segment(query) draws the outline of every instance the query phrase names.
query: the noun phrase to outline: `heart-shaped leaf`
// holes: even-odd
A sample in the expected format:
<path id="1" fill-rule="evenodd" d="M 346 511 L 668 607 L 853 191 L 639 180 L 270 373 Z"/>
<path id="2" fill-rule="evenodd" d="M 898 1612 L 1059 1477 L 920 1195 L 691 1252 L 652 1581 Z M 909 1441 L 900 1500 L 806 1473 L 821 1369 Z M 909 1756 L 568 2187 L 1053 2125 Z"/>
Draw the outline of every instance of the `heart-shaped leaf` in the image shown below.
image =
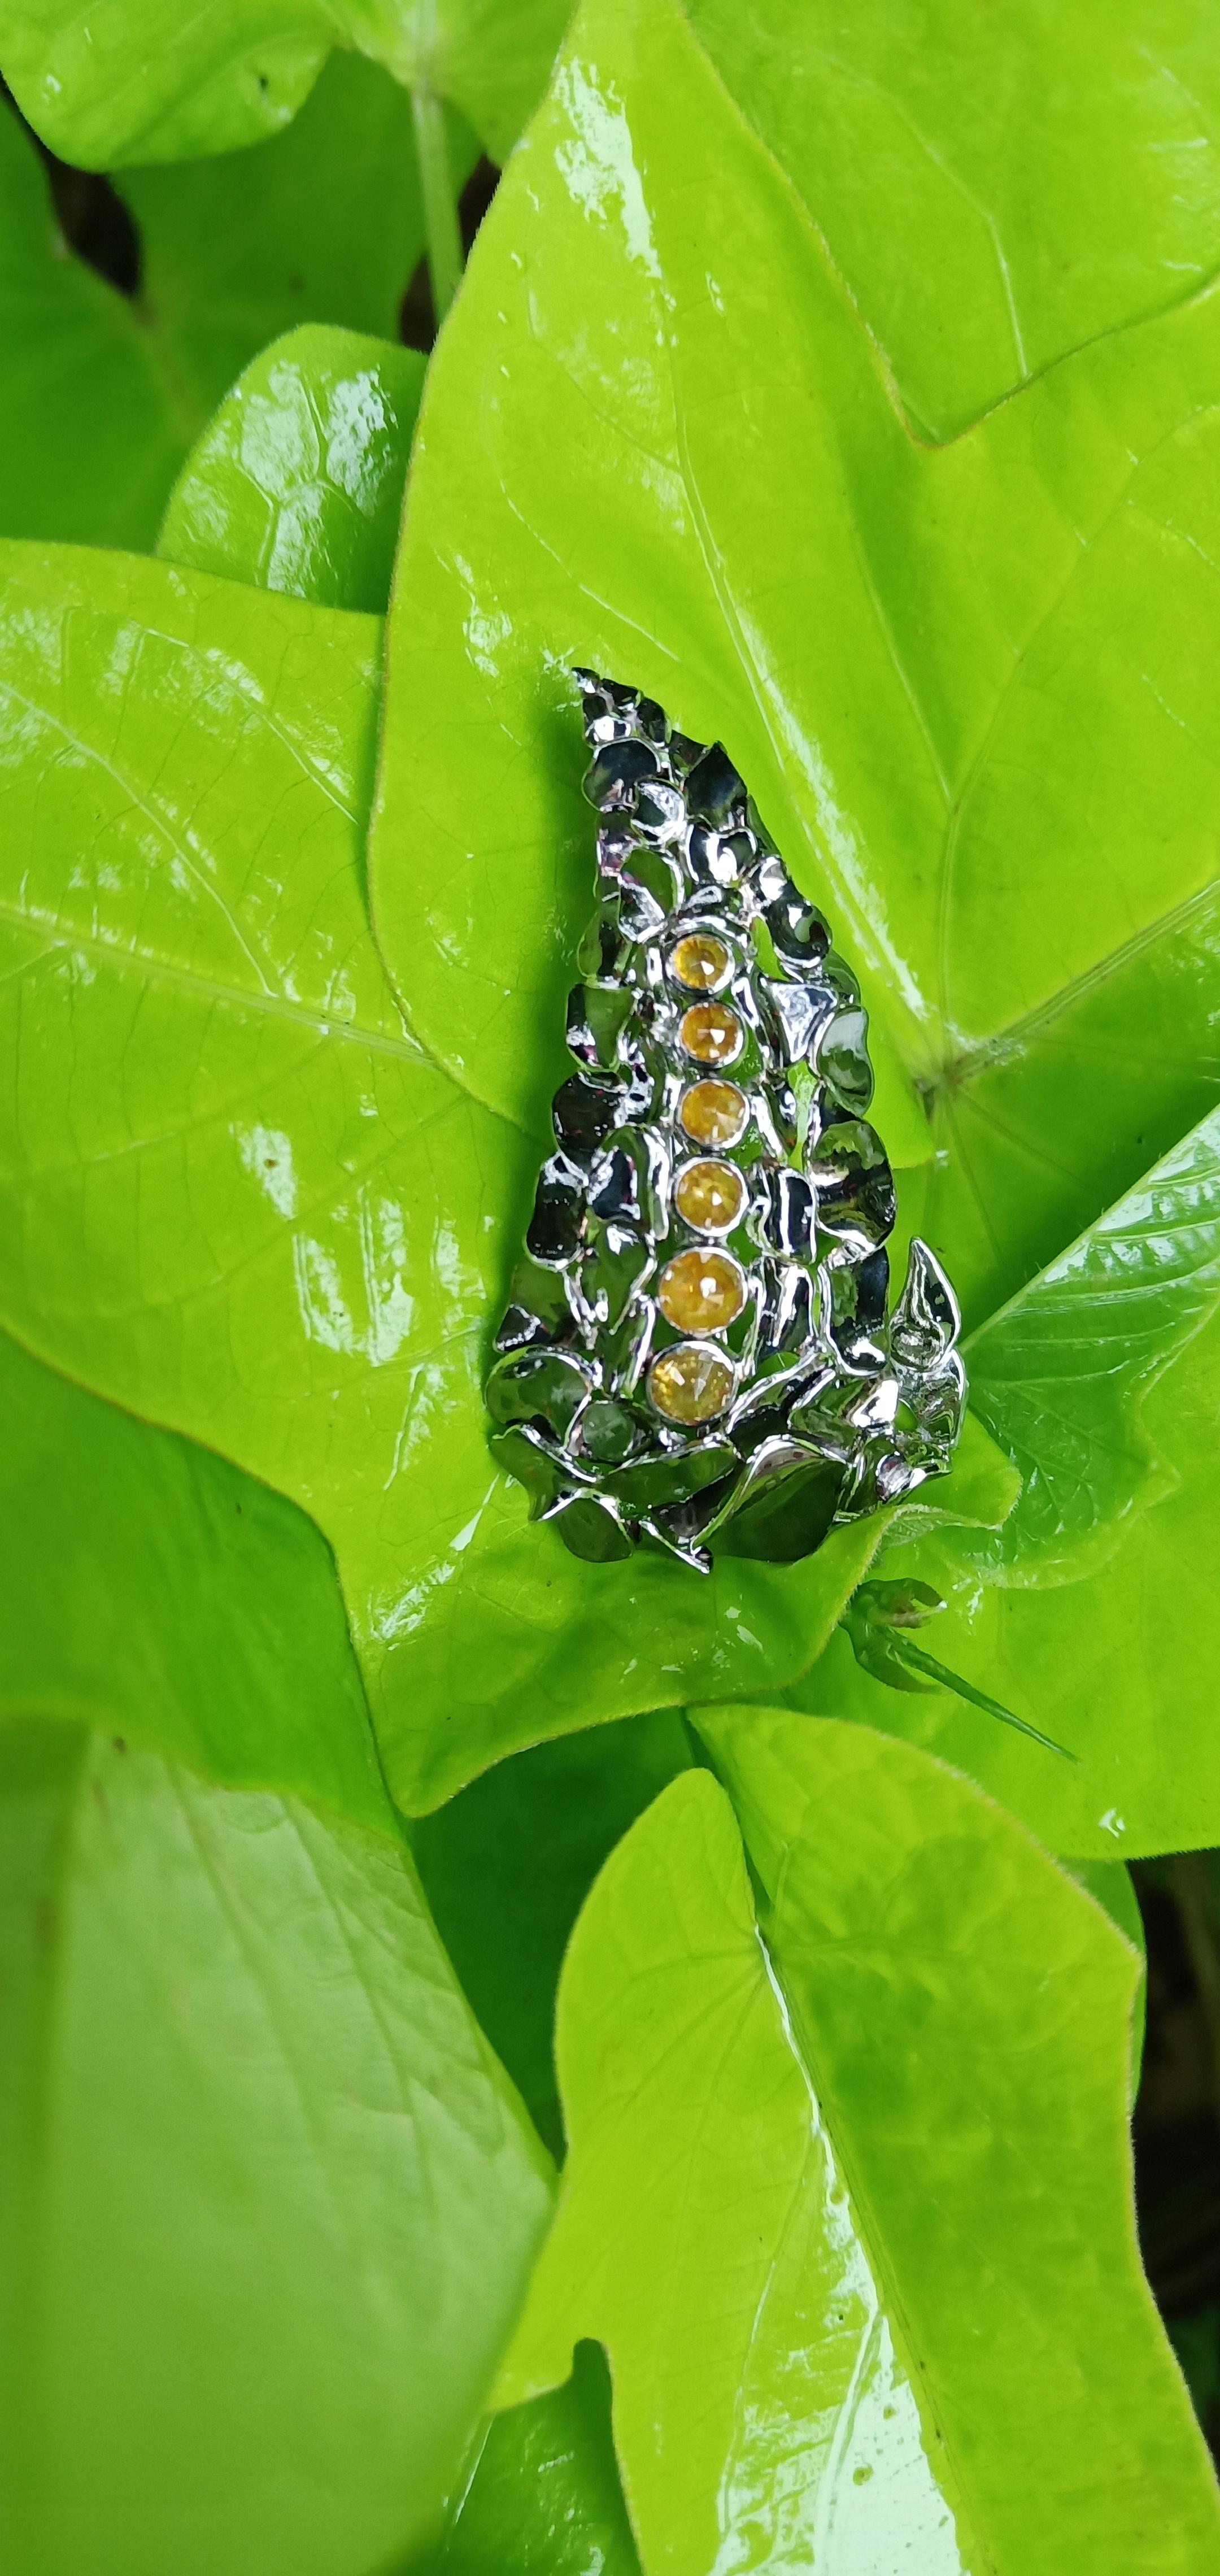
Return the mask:
<path id="1" fill-rule="evenodd" d="M 1 2446 L 9 2554 L 31 2576 L 65 2576 L 70 2568 L 247 2576 L 358 2576 L 429 2533 L 472 2433 L 549 2204 L 547 2162 L 470 2012 L 435 1933 L 380 1779 L 337 1587 L 324 1543 L 303 1515 L 217 1458 L 102 1405 L 0 1337 L 4 1430 L 0 1525 L 10 1604 L 0 1639 L 0 2008 L 6 2076 L 0 2151 L 4 2293 L 0 2331 Z"/>
<path id="2" fill-rule="evenodd" d="M 1126 2121 L 1134 1954 L 1101 1913 L 1004 1814 L 936 1762 L 854 1727 L 738 1708 L 704 1720 L 713 1755 L 730 1783 L 765 1904 L 760 1928 L 728 1799 L 702 1772 L 675 1781 L 631 1831 L 599 1877 L 575 1932 L 561 1990 L 558 2055 L 572 2146 L 559 2207 L 499 2389 L 510 2400 L 564 2376 L 576 2336 L 601 2337 L 612 2361 L 616 2442 L 647 2576 L 764 2564 L 785 2576 L 824 2558 L 880 2569 L 911 2555 L 937 2576 L 986 2565 L 1024 2576 L 1083 2557 L 1138 2576 L 1204 2562 L 1220 2542 L 1220 2508 L 1207 2457 L 1138 2265 Z"/>
<path id="3" fill-rule="evenodd" d="M 946 448 L 915 440 L 867 331 L 777 163 L 737 112 L 681 10 L 587 1 L 539 119 L 499 192 L 425 395 L 388 649 L 387 712 L 371 867 L 382 948 L 420 1040 L 494 1106 L 533 1121 L 557 1076 L 561 997 L 588 897 L 588 847 L 567 698 L 569 665 L 590 662 L 641 683 L 697 738 L 722 734 L 793 868 L 857 966 L 879 1039 L 878 1122 L 903 1172 L 903 1222 L 935 1243 L 977 1321 L 1054 1258 L 1209 1107 L 1214 1096 L 1216 731 L 1207 681 L 1218 624 L 1211 441 L 1220 371 L 1220 298 L 1210 290 L 1064 358 Z M 1173 1680 L 1196 1652 L 1175 1611 L 1169 1553 L 1111 1735 L 1109 1688 L 1076 1707 L 1102 1632 L 1089 1588 L 1059 1594 L 1055 1646 L 967 1660 L 975 1685 L 1091 1758 L 1080 1775 L 937 1700 L 892 1722 L 949 1728 L 946 1740 L 1068 1851 L 1099 1850 L 1121 1814 L 1137 1849 L 1216 1831 L 1196 1693 Z M 1215 1518 L 1211 1476 L 1167 1420 L 1155 1440 L 1190 1521 L 1192 1562 L 1208 1551 Z M 1045 1596 L 1007 1594 L 1005 1617 L 1046 1638 Z M 1052 1413 L 1015 1444 L 1046 1467 L 1059 1435 Z M 1178 1543 L 1163 1513 L 1131 1538 L 1129 1588 L 1145 1542 Z M 1199 1663 L 1213 1650 L 1205 1584 L 1194 1583 Z M 1098 1485 L 1089 1509 L 1114 1519 L 1126 1502 Z M 805 1694 L 836 1706 L 837 1669 Z M 1107 64 L 1119 88 L 1125 35 Z"/>
<path id="4" fill-rule="evenodd" d="M 897 1161 L 924 1166 L 906 1214 L 945 1254 L 974 1320 L 1030 1277 L 1211 1105 L 1217 720 L 1207 676 L 1217 623 L 1212 446 L 1220 372 L 1220 298 L 1210 292 L 1065 359 L 945 449 L 914 441 L 873 343 L 790 184 L 734 108 L 675 0 L 587 0 L 537 121 L 485 225 L 425 397 L 392 628 L 373 890 L 382 947 L 420 1039 L 491 1103 L 534 1122 L 556 1075 L 563 986 L 588 907 L 590 871 L 567 669 L 588 663 L 643 685 L 696 738 L 723 737 L 788 860 L 860 973 L 879 1048 L 878 1123 Z"/>
<path id="5" fill-rule="evenodd" d="M 169 499 L 156 550 L 164 560 L 246 580 L 323 604 L 377 612 L 387 606 L 412 431 L 425 371 L 422 355 L 381 340 L 318 326 L 305 326 L 262 351 L 234 386 L 183 467 Z"/>
<path id="6" fill-rule="evenodd" d="M 481 1107 L 408 1033 L 373 946 L 363 901 L 361 851 L 376 710 L 376 622 L 137 559 L 9 549 L 1 625 L 0 910 L 10 971 L 0 987 L 0 1037 L 17 1106 L 7 1145 L 0 1309 L 33 1346 L 133 1409 L 204 1439 L 303 1503 L 331 1538 L 394 1792 L 407 1808 L 427 1808 L 513 1746 L 638 1709 L 786 1683 L 818 1653 L 879 1539 L 879 1519 L 840 1531 L 800 1569 L 727 1561 L 706 1584 L 656 1558 L 609 1570 L 578 1564 L 552 1533 L 529 1526 L 523 1495 L 492 1468 L 480 1380 L 530 1184 L 530 1151 L 519 1131 Z"/>

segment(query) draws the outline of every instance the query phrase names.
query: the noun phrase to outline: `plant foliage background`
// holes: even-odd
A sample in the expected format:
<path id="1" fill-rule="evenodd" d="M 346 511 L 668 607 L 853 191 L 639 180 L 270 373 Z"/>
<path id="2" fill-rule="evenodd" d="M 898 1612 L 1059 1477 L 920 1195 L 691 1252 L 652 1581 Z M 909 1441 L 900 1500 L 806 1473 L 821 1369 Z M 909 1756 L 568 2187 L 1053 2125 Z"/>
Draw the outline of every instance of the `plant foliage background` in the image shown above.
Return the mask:
<path id="1" fill-rule="evenodd" d="M 10 2563 L 34 2576 L 746 2576 L 1039 2576 L 1082 2564 L 1186 2576 L 1220 2563 L 1220 2508 L 1205 2439 L 1220 2393 L 1220 1735 L 1216 1727 L 1220 1210 L 1216 424 L 1220 397 L 1220 40 L 1192 9 L 830 1 L 554 0 L 217 0 L 170 20 L 140 0 L 9 0 L 0 127 L 0 1358 L 6 1614 L 0 1630 L 0 2429 Z M 537 1527 L 487 1455 L 480 1382 L 562 1064 L 562 1004 L 592 890 L 574 661 L 637 680 L 693 735 L 722 737 L 864 982 L 903 1225 L 932 1239 L 964 1294 L 973 1408 L 953 1478 L 792 1567 L 582 1566 Z M 934 1653 L 963 1690 L 920 1687 L 883 1622 L 892 1583 L 934 1587 Z M 979 1694 L 1071 1749 L 1066 1762 L 983 1712 Z"/>

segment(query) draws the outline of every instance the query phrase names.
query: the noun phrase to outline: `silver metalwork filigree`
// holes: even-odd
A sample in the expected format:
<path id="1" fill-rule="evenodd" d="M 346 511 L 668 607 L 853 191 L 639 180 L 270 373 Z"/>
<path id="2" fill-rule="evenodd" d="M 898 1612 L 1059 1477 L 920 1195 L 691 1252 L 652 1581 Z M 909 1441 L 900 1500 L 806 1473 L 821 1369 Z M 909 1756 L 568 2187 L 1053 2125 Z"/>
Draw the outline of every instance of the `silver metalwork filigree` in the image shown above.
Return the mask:
<path id="1" fill-rule="evenodd" d="M 546 1161 L 486 1389 L 496 1453 L 577 1556 L 605 1562 L 647 1545 L 704 1572 L 718 1553 L 791 1561 L 813 1552 L 831 1527 L 900 1498 L 950 1465 L 966 1397 L 955 1295 L 933 1252 L 916 1238 L 900 1300 L 887 1312 L 895 1188 L 883 1144 L 866 1117 L 873 1085 L 861 993 L 819 910 L 796 889 L 726 751 L 682 737 L 653 700 L 582 670 L 585 728 L 594 757 L 584 787 L 598 814 L 599 899 L 568 1008 L 571 1071 L 553 1101 L 555 1149 Z"/>

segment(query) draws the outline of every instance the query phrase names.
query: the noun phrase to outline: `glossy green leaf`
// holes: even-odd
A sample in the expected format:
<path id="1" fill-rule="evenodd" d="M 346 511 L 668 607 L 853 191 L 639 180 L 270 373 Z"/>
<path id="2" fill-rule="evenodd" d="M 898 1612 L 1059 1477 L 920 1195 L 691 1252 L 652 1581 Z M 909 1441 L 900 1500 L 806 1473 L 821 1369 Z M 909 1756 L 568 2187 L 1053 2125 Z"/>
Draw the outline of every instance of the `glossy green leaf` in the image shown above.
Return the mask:
<path id="1" fill-rule="evenodd" d="M 466 2005 L 432 1924 L 373 1759 L 367 1717 L 328 1550 L 306 1517 L 218 1459 L 109 1409 L 0 1338 L 5 1428 L 0 1524 L 10 1609 L 0 1640 L 0 2004 L 6 2074 L 0 2118 L 0 2466 L 8 2560 L 26 2576 L 158 2576 L 170 2564 L 186 2576 L 363 2576 L 432 2525 L 478 2416 L 549 2202 L 546 2160 Z"/>
<path id="2" fill-rule="evenodd" d="M 425 370 L 423 356 L 385 341 L 317 326 L 304 326 L 261 353 L 235 385 L 187 460 L 170 496 L 156 549 L 161 558 L 328 605 L 382 612 L 388 601 L 412 432 Z"/>
<path id="3" fill-rule="evenodd" d="M 306 1506 L 332 1541 L 393 1790 L 407 1809 L 427 1808 L 515 1746 L 677 1699 L 778 1687 L 816 1656 L 879 1540 L 879 1519 L 837 1532 L 817 1557 L 792 1570 L 734 1560 L 705 1582 L 656 1558 L 613 1569 L 584 1566 L 527 1518 L 524 1494 L 492 1469 L 480 1388 L 488 1342 L 532 1186 L 532 1147 L 427 1058 L 405 1027 L 368 932 L 360 856 L 377 708 L 376 622 L 134 558 L 9 549 L 0 624 L 0 917 L 6 945 L 0 1037 L 13 1102 L 0 1177 L 0 1314 L 38 1350 L 133 1409 L 205 1440 Z"/>
<path id="4" fill-rule="evenodd" d="M 499 2385 L 507 2401 L 564 2376 L 575 2337 L 597 2335 L 610 2351 L 617 2448 L 647 2576 L 704 2576 L 707 2567 L 918 2566 L 933 2576 L 989 2565 L 1010 2576 L 1102 2562 L 1113 2571 L 1194 2570 L 1220 2545 L 1220 2509 L 1209 2464 L 1138 2264 L 1127 2137 L 1129 2028 L 1137 1960 L 1100 1911 L 1005 1815 L 941 1765 L 853 1727 L 740 1708 L 700 1720 L 735 1798 L 765 1904 L 760 1928 L 730 1803 L 706 1773 L 691 1773 L 667 1789 L 606 1864 L 576 1928 L 560 1996 L 560 2067 L 572 2146 L 555 2222 Z"/>
<path id="5" fill-rule="evenodd" d="M 1020 1501 L 998 1534 L 941 1531 L 885 1555 L 884 1575 L 929 1580 L 950 1603 L 933 1640 L 938 1659 L 1074 1750 L 1077 1767 L 1055 1763 L 945 1696 L 906 1701 L 854 1671 L 842 1645 L 793 1694 L 802 1707 L 861 1716 L 926 1744 L 966 1767 L 1059 1851 L 1109 1858 L 1220 1841 L 1220 1755 L 1214 1722 L 1216 1485 L 1213 1430 L 1220 1393 L 1220 1120 L 1214 1112 L 1113 1209 L 973 1337 L 968 1353 L 973 1400 L 1025 1479 Z"/>
<path id="6" fill-rule="evenodd" d="M 353 46 L 387 68 L 399 82 L 451 101 L 467 115 L 494 156 L 502 160 L 540 95 L 565 22 L 564 0 L 262 0 L 253 12 L 244 0 L 209 0 L 168 20 L 153 0 L 99 0 L 85 22 L 72 0 L 10 0 L 0 47 L 0 67 L 28 120 L 60 156 L 89 168 L 176 160 L 251 145 L 281 131 L 305 101 L 333 46 Z"/>
<path id="7" fill-rule="evenodd" d="M 1220 383 L 1220 292 L 1198 292 L 1165 316 L 1094 339 L 940 450 L 914 440 L 865 325 L 775 158 L 742 119 L 680 9 L 587 0 L 542 112 L 501 187 L 425 394 L 389 639 L 386 723 L 370 873 L 380 941 L 412 1026 L 431 1052 L 507 1114 L 534 1120 L 556 1075 L 561 996 L 588 896 L 588 840 L 567 668 L 582 661 L 640 681 L 695 736 L 723 735 L 787 856 L 860 972 L 879 1045 L 878 1123 L 903 1172 L 903 1219 L 937 1246 L 975 1322 L 1035 1276 L 1215 1100 L 1217 729 L 1207 680 L 1220 628 L 1212 441 Z M 1214 1658 L 1216 1631 L 1195 1566 L 1210 1553 L 1211 1494 L 1166 1426 L 1166 1472 L 1181 1476 L 1193 1628 L 1163 1583 L 1132 1660 L 1130 1596 L 1111 1653 L 1096 1602 L 1079 1592 L 1083 1663 L 1065 1634 L 970 1678 L 1045 1733 L 1090 1756 L 1075 1798 L 1053 1760 L 935 1702 L 946 1743 L 1068 1851 L 1104 1850 L 1112 1808 L 1143 1848 L 1216 1831 L 1192 1668 Z M 1004 1614 L 1041 1641 L 1055 1633 L 1042 1592 Z M 1043 1410 L 1021 1446 L 1048 1459 L 1064 1436 Z M 842 1656 L 811 1688 L 821 1706 L 840 1706 Z M 1137 1712 L 1116 1734 L 1112 1691 Z"/>
<path id="8" fill-rule="evenodd" d="M 160 349 L 126 299 L 65 251 L 43 166 L 28 136 L 0 104 L 0 534 L 141 545 L 149 541 L 188 434 Z"/>
<path id="9" fill-rule="evenodd" d="M 639 2576 L 639 2566 L 619 2482 L 610 2423 L 609 2387 L 603 2355 L 588 2343 L 577 2350 L 574 2375 L 562 2387 L 494 2417 L 440 2550 L 410 2570 L 410 2576 Z"/>
<path id="10" fill-rule="evenodd" d="M 1078 0 L 1068 9 L 1022 0 L 1000 12 L 961 9 L 951 0 L 767 0 L 765 11 L 733 0 L 686 0 L 690 18 L 737 104 L 790 178 L 888 360 L 900 397 L 922 434 L 943 440 L 1072 348 L 1180 301 L 1213 277 L 1220 263 L 1220 66 L 1210 26 L 1193 9 L 1141 0 Z"/>
<path id="11" fill-rule="evenodd" d="M 688 1740 L 677 1712 L 666 1709 L 531 1748 L 494 1767 L 414 1827 L 413 1850 L 430 1907 L 477 2017 L 512 2076 L 549 2148 L 561 2160 L 564 2140 L 553 2053 L 554 1999 L 572 1925 L 597 1871 L 637 1815 L 690 1760 Z"/>
<path id="12" fill-rule="evenodd" d="M 675 0 L 589 0 L 576 21 L 546 104 L 498 193 L 425 394 L 389 645 L 387 711 L 371 880 L 383 950 L 421 1040 L 493 1104 L 536 1120 L 555 1072 L 562 993 L 589 898 L 589 836 L 567 666 L 587 662 L 640 682 L 695 736 L 723 736 L 797 876 L 824 907 L 863 981 L 878 1049 L 878 1125 L 909 1177 L 905 1212 L 945 1256 L 974 1321 L 1030 1277 L 1211 1105 L 1214 1094 L 1216 712 L 1208 680 L 1220 618 L 1214 539 L 1220 297 L 1203 291 L 1166 316 L 1092 341 L 942 450 L 913 440 L 870 335 L 778 163 L 743 121 Z M 902 210 L 880 193 L 877 222 L 898 243 Z"/>
<path id="13" fill-rule="evenodd" d="M 975 1404 L 1022 1475 L 1022 1493 L 1000 1544 L 1014 1566 L 1036 1563 L 1045 1582 L 1112 1555 L 1122 1533 L 1182 1482 L 1198 1512 L 1207 1510 L 1206 1446 L 1190 1377 L 1202 1366 L 1220 1301 L 1220 1113 L 1213 1112 L 1135 1188 L 971 1340 L 970 1361 Z M 1173 1410 L 1172 1464 L 1159 1452 L 1148 1406 L 1156 1416 Z"/>

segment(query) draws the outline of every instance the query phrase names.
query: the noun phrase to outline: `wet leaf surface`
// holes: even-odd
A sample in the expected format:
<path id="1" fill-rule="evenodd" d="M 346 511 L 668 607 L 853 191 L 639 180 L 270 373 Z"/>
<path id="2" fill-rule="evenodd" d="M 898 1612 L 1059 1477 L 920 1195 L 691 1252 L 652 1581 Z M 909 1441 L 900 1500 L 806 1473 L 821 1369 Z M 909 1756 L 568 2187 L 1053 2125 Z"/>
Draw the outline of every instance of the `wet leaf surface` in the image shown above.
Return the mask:
<path id="1" fill-rule="evenodd" d="M 537 1131 L 557 1073 L 561 1000 L 589 896 L 589 843 L 567 669 L 589 662 L 645 685 L 696 738 L 721 734 L 805 890 L 825 909 L 867 995 L 879 1068 L 876 1121 L 902 1167 L 900 1229 L 929 1237 L 980 1325 L 1168 1153 L 1215 1102 L 1216 780 L 1208 684 L 1217 622 L 1211 447 L 1220 365 L 1220 302 L 1206 284 L 1152 317 L 1095 333 L 946 445 L 922 444 L 793 184 L 736 106 L 678 8 L 608 9 L 593 0 L 577 19 L 545 108 L 500 189 L 424 403 L 388 650 L 387 714 L 370 867 L 380 943 L 413 1029 L 483 1099 Z M 1210 1733 L 1197 1685 L 1217 1642 L 1203 1567 L 1213 1549 L 1214 1481 L 1167 1380 L 1147 1397 L 1146 1422 L 1178 1499 L 1157 1508 L 1104 1467 L 1105 1387 L 1088 1368 L 1092 1484 L 1072 1500 L 1057 1382 L 1015 1421 L 1009 1448 L 1099 1523 L 1098 1562 L 1125 1532 L 1113 1650 L 1093 1587 L 988 1590 L 964 1669 L 977 1687 L 1088 1758 L 1076 1792 L 1048 1758 L 937 1702 L 936 1737 L 1066 1850 L 1144 1849 L 1213 1832 Z M 861 1703 L 839 1645 L 805 1695 L 833 1711 Z M 1152 268 L 1129 280 L 1132 314 L 1163 297 Z M 1117 95 L 1133 20 L 1104 63 Z M 892 213 L 878 198 L 875 239 L 887 258 Z M 993 1431 L 1021 1397 L 983 1403 Z M 1105 1332 L 1121 1339 L 1114 1269 Z M 802 186 L 835 189 L 807 157 Z M 946 326 L 947 368 L 966 343 Z"/>
<path id="2" fill-rule="evenodd" d="M 799 1570 L 728 1563 L 704 1584 L 655 1559 L 621 1570 L 584 1566 L 526 1520 L 524 1496 L 492 1467 L 481 1390 L 490 1320 L 502 1297 L 530 1164 L 526 1140 L 429 1059 L 405 1024 L 368 932 L 360 848 L 376 722 L 377 621 L 132 558 L 10 549 L 0 650 L 10 755 L 0 780 L 6 827 L 0 910 L 9 947 L 0 1011 L 17 1109 L 8 1144 L 8 1269 L 0 1258 L 0 1308 L 19 1335 L 104 1393 L 215 1446 L 306 1506 L 333 1543 L 392 1787 L 408 1809 L 427 1808 L 514 1746 L 645 1707 L 793 1678 L 819 1650 L 877 1543 L 879 1522 L 843 1531 Z"/>
<path id="3" fill-rule="evenodd" d="M 160 558 L 333 606 L 383 613 L 388 601 L 412 431 L 424 375 L 422 355 L 375 338 L 306 325 L 272 344 L 245 370 L 188 458 L 171 494 L 156 547 Z"/>
<path id="4" fill-rule="evenodd" d="M 865 1732 L 754 1709 L 723 1711 L 700 1722 L 735 1803 L 762 1894 L 761 1937 L 731 1806 L 704 1773 L 675 1782 L 630 1832 L 598 1879 L 575 1933 L 561 1988 L 559 2058 L 572 2149 L 556 2218 L 499 2389 L 505 2401 L 563 2378 L 575 2336 L 598 2335 L 609 2347 L 625 2489 L 650 2575 L 756 2563 L 794 2571 L 828 2548 L 855 2564 L 1041 2571 L 1101 2546 L 1114 2568 L 1184 2570 L 1217 2545 L 1217 2503 L 1208 2463 L 1138 2265 L 1127 2130 L 1129 2028 L 1138 1962 L 1126 1941 L 1019 1828 L 938 1763 Z"/>
<path id="5" fill-rule="evenodd" d="M 574 2375 L 562 2387 L 492 2418 L 476 2465 L 439 2551 L 411 2571 L 411 2576 L 508 2576 L 641 2576 L 621 2491 L 610 2424 L 610 2390 L 602 2353 L 587 2344 L 577 2351 Z"/>
<path id="6" fill-rule="evenodd" d="M 495 1106 L 537 1124 L 557 1068 L 561 999 L 592 884 L 568 667 L 578 660 L 637 680 L 697 739 L 721 734 L 801 883 L 824 907 L 868 994 L 879 1065 L 877 1122 L 910 1181 L 906 1214 L 946 1253 L 974 1322 L 1031 1275 L 1199 1116 L 1214 1097 L 1213 776 L 1205 643 L 1215 627 L 1210 441 L 1220 356 L 1220 306 L 1209 292 L 1068 357 L 945 449 L 913 441 L 871 343 L 789 185 L 736 112 L 677 8 L 605 10 L 594 0 L 578 19 L 545 109 L 496 197 L 424 404 L 389 653 L 384 758 L 372 858 L 375 910 L 386 957 L 419 1035 Z"/>

